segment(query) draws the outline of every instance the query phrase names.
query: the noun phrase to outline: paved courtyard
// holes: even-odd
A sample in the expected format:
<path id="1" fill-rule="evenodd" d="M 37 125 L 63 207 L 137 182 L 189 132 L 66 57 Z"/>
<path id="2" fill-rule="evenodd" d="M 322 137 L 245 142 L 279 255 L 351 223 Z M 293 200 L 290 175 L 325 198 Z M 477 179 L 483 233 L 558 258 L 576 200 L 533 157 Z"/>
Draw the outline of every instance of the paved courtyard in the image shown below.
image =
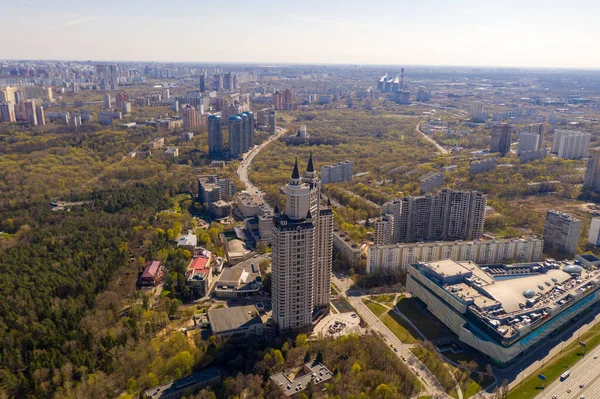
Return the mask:
<path id="1" fill-rule="evenodd" d="M 320 336 L 337 338 L 352 333 L 356 333 L 360 334 L 364 333 L 365 329 L 359 327 L 360 320 L 359 316 L 353 317 L 354 312 L 349 312 L 345 313 L 341 313 L 335 314 L 331 313 L 320 320 L 314 328 L 312 336 L 316 337 Z M 333 333 L 330 333 L 330 328 Z"/>

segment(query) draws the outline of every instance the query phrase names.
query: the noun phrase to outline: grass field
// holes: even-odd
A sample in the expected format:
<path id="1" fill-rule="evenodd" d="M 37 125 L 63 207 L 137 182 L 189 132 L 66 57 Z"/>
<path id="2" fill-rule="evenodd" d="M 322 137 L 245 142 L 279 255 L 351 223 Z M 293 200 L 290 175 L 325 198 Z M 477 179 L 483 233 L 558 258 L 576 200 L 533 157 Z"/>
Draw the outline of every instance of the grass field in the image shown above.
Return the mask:
<path id="1" fill-rule="evenodd" d="M 582 358 L 583 352 L 577 341 L 563 349 L 562 355 L 558 355 L 543 367 L 535 371 L 520 384 L 509 392 L 508 399 L 528 399 L 534 397 L 541 392 L 542 382 L 537 375 L 541 373 L 547 377 L 547 381 L 546 385 L 550 385 L 553 381 L 557 380 L 564 371 L 573 365 Z M 600 343 L 600 322 L 580 337 L 580 340 L 587 343 L 587 352 L 589 352 Z"/>
<path id="2" fill-rule="evenodd" d="M 379 304 L 363 298 L 363 302 L 375 315 L 379 317 L 386 327 L 404 343 L 411 343 L 415 342 L 418 335 L 416 331 L 407 323 L 394 313 L 383 306 Z"/>
<path id="3" fill-rule="evenodd" d="M 423 313 L 417 308 L 415 304 L 418 300 L 415 298 L 401 298 L 396 305 L 396 308 L 415 324 L 416 327 L 430 340 L 436 339 L 442 336 L 442 332 L 440 330 L 428 317 L 424 317 Z"/>
<path id="4" fill-rule="evenodd" d="M 383 294 L 379 295 L 373 295 L 369 298 L 374 301 L 381 303 L 388 306 L 394 306 L 394 302 L 395 296 L 394 294 Z"/>

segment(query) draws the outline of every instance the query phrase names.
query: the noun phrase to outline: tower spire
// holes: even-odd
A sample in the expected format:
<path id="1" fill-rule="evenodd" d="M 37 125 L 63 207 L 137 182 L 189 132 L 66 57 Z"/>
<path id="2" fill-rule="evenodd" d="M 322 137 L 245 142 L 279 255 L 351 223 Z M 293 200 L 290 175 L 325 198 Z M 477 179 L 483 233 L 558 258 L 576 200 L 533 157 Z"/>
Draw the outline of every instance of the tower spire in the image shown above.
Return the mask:
<path id="1" fill-rule="evenodd" d="M 291 179 L 299 179 L 300 177 L 298 169 L 298 167 L 297 156 L 296 158 L 293 170 L 291 177 Z"/>
<path id="2" fill-rule="evenodd" d="M 313 163 L 312 152 L 311 150 L 307 167 L 306 172 L 311 172 L 311 173 L 315 171 Z"/>

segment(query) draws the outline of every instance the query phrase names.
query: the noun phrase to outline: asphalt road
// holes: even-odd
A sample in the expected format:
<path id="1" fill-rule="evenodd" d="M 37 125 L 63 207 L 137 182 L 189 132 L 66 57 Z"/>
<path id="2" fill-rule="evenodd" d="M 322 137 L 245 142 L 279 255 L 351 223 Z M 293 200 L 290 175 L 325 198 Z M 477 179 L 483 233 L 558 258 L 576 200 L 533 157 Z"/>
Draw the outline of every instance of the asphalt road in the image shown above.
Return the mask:
<path id="1" fill-rule="evenodd" d="M 600 354 L 600 350 L 594 349 L 572 367 L 570 376 L 563 381 L 557 380 L 545 388 L 536 398 L 552 398 L 554 394 L 559 399 L 576 399 L 584 395 L 586 399 L 593 399 L 600 398 L 600 356 L 596 359 L 593 357 Z M 584 384 L 584 388 L 579 388 L 580 384 Z M 570 388 L 571 392 L 567 392 Z"/>
<path id="2" fill-rule="evenodd" d="M 391 350 L 391 344 L 399 350 L 394 352 L 400 359 L 403 355 L 408 361 L 409 365 L 412 364 L 419 372 L 420 376 L 416 377 L 421 380 L 423 390 L 440 398 L 451 398 L 444 391 L 440 384 L 435 377 L 419 360 L 410 350 L 411 345 L 402 343 L 370 310 L 362 301 L 362 296 L 348 296 L 346 293 L 353 283 L 347 279 L 341 280 L 333 274 L 332 281 L 341 290 L 340 295 L 346 298 L 354 308 L 358 314 L 371 329 L 380 333 L 389 345 Z"/>
<path id="3" fill-rule="evenodd" d="M 450 152 L 447 150 L 434 140 L 426 134 L 421 131 L 420 128 L 420 123 L 416 126 L 416 131 L 421 134 L 424 138 L 436 146 L 437 150 L 442 154 L 447 154 Z"/>
<path id="4" fill-rule="evenodd" d="M 277 128 L 277 134 L 273 136 L 270 136 L 267 140 L 244 155 L 243 160 L 241 161 L 237 171 L 237 173 L 240 179 L 245 185 L 248 192 L 254 193 L 260 189 L 251 183 L 248 177 L 248 169 L 251 165 L 254 157 L 267 145 L 273 141 L 278 139 L 285 133 L 285 129 L 281 128 Z"/>

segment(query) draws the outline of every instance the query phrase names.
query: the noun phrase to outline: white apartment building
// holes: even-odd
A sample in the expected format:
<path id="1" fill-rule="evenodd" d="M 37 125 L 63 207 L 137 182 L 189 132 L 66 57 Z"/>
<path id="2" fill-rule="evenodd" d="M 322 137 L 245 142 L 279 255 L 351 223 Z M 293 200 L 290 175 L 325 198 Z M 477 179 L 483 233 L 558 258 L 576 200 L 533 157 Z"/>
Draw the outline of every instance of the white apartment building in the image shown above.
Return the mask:
<path id="1" fill-rule="evenodd" d="M 567 213 L 561 212 L 554 210 L 549 210 L 546 215 L 544 227 L 544 240 L 547 246 L 569 253 L 575 254 L 577 250 L 582 221 Z"/>
<path id="2" fill-rule="evenodd" d="M 597 246 L 600 244 L 600 218 L 592 218 L 588 236 L 588 243 L 592 245 Z"/>
<path id="3" fill-rule="evenodd" d="M 561 130 L 555 130 L 552 146 L 552 152 L 556 152 L 559 158 L 568 159 L 579 159 L 587 157 L 591 138 L 591 134 L 577 131 Z"/>
<path id="4" fill-rule="evenodd" d="M 353 173 L 352 169 L 353 167 L 353 163 L 347 160 L 347 161 L 335 163 L 335 164 L 323 166 L 321 170 L 321 178 L 322 184 L 336 183 L 350 181 L 352 178 Z"/>
<path id="5" fill-rule="evenodd" d="M 368 248 L 367 263 L 367 273 L 387 275 L 406 274 L 408 265 L 418 262 L 431 262 L 449 259 L 456 261 L 472 261 L 478 264 L 492 264 L 512 261 L 521 262 L 532 262 L 541 260 L 544 241 L 538 238 L 531 238 L 527 239 L 508 239 L 440 242 L 382 245 L 372 245 Z"/>
<path id="6" fill-rule="evenodd" d="M 519 136 L 518 149 L 517 154 L 519 155 L 526 151 L 532 151 L 538 149 L 540 139 L 540 135 L 533 133 L 525 132 L 521 132 Z"/>

